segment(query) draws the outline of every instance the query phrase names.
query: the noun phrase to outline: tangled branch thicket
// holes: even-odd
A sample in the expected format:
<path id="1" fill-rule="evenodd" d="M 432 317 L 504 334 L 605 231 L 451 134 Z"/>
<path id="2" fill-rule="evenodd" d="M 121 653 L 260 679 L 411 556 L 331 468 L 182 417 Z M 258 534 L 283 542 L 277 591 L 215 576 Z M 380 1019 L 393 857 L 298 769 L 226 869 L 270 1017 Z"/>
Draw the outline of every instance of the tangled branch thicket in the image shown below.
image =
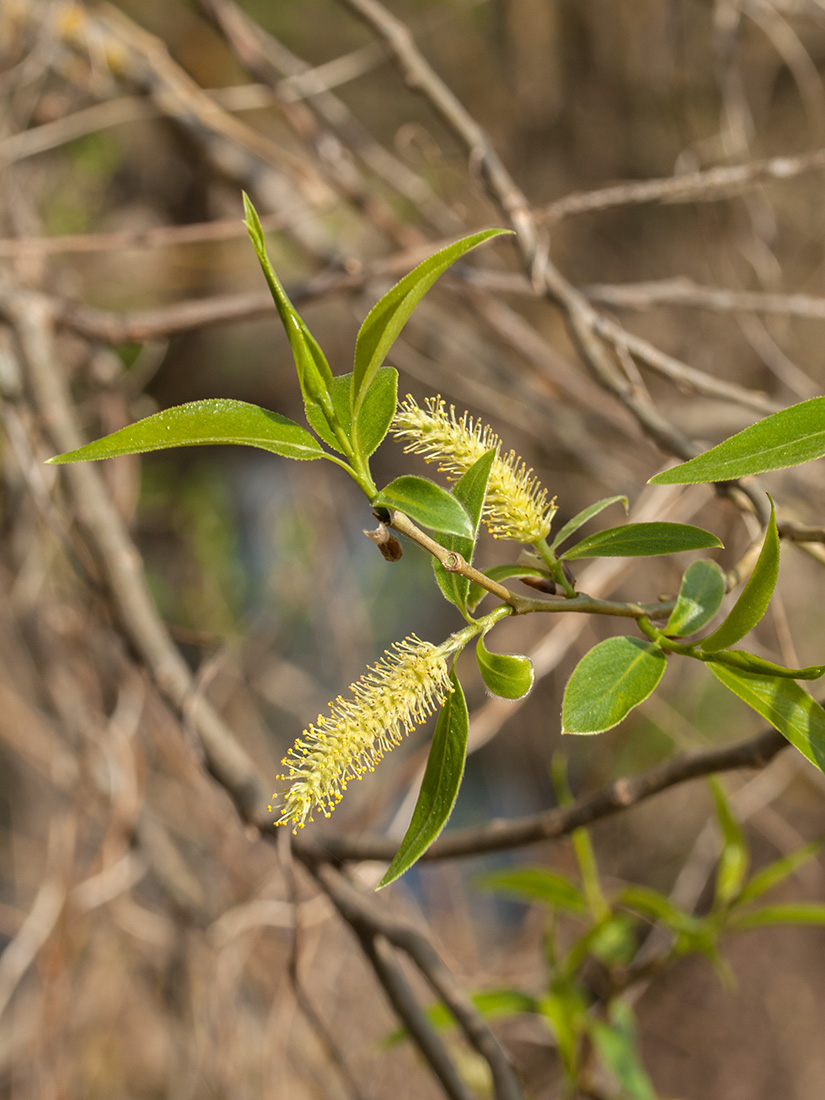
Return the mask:
<path id="1" fill-rule="evenodd" d="M 289 292 L 342 372 L 364 313 L 392 282 L 448 240 L 494 224 L 514 229 L 513 241 L 453 267 L 418 310 L 391 356 L 420 414 L 428 393 L 469 412 L 526 459 L 513 472 L 535 508 L 533 469 L 566 518 L 607 492 L 628 495 L 633 519 L 701 520 L 723 538 L 730 582 L 748 573 L 772 492 L 784 545 L 779 597 L 754 635 L 761 654 L 792 668 L 822 660 L 823 493 L 817 464 L 711 490 L 643 488 L 658 467 L 689 456 L 767 413 L 821 392 L 825 260 L 821 190 L 825 153 L 825 19 L 818 5 L 765 0 L 661 3 L 521 0 L 439 3 L 315 0 L 264 6 L 227 0 L 141 4 L 21 0 L 0 4 L 1 190 L 0 395 L 2 501 L 0 675 L 3 831 L 0 925 L 0 1092 L 9 1098 L 199 1096 L 535 1098 L 562 1096 L 570 1051 L 541 1019 L 550 1014 L 542 915 L 492 904 L 470 879 L 503 853 L 570 877 L 589 866 L 583 828 L 590 828 L 604 886 L 582 883 L 592 910 L 630 885 L 655 891 L 688 921 L 711 910 L 720 840 L 700 778 L 723 774 L 734 816 L 715 806 L 732 852 L 743 829 L 758 868 L 822 834 L 823 778 L 773 733 L 686 673 L 603 738 L 564 739 L 572 801 L 547 769 L 558 743 L 562 681 L 602 629 L 583 615 L 537 615 L 500 625 L 528 642 L 537 684 L 527 699 L 503 703 L 469 679 L 470 763 L 454 819 L 411 882 L 372 892 L 406 825 L 428 746 L 417 739 L 350 792 L 331 822 L 277 834 L 266 803 L 281 759 L 302 726 L 399 636 L 445 637 L 457 624 L 449 604 L 419 597 L 430 566 L 412 545 L 400 561 L 384 561 L 360 532 L 373 521 L 354 489 L 312 464 L 200 449 L 58 470 L 43 461 L 160 408 L 203 397 L 234 396 L 293 416 L 297 403 L 289 351 L 245 239 L 239 193 L 252 194 Z M 577 1052 L 577 1096 L 621 1096 L 595 1025 L 622 1032 L 614 1006 L 633 1002 L 644 1062 L 659 1095 L 804 1099 L 824 1093 L 822 929 L 791 927 L 751 930 L 723 949 L 738 986 L 725 988 L 703 959 L 662 968 L 663 908 L 616 959 L 593 950 L 575 975 L 594 1050 Z M 676 566 L 605 559 L 578 572 L 577 589 L 593 597 L 652 600 L 679 587 Z M 784 901 L 823 899 L 822 862 L 803 859 L 781 886 Z M 505 988 L 523 997 L 515 1014 L 491 1022 L 471 993 Z M 387 445 L 377 458 L 384 481 L 395 475 L 403 445 Z M 441 1031 L 423 1009 L 439 998 L 457 1026 Z M 557 913 L 559 948 L 574 935 Z M 401 1024 L 409 1040 L 381 1046 Z"/>

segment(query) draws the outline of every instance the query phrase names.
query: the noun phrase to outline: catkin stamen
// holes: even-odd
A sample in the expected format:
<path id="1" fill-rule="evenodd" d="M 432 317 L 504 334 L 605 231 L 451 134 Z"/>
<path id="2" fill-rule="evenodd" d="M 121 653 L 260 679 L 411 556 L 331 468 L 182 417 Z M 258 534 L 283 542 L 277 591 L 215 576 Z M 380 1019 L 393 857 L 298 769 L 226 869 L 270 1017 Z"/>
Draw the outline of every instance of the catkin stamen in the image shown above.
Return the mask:
<path id="1" fill-rule="evenodd" d="M 452 688 L 445 655 L 433 645 L 412 636 L 398 644 L 350 687 L 351 698 L 339 697 L 330 704 L 330 716 L 319 716 L 315 725 L 310 725 L 295 743 L 283 761 L 286 771 L 279 779 L 289 784 L 280 806 L 281 813 L 275 825 L 293 825 L 293 831 L 303 827 L 316 809 L 328 817 L 340 801 L 349 781 L 374 770 L 376 763 L 410 732 L 439 708 Z"/>
<path id="2" fill-rule="evenodd" d="M 498 451 L 492 465 L 482 517 L 493 537 L 532 544 L 546 537 L 556 510 L 555 499 L 548 501 L 546 490 L 539 484 L 532 471 L 512 450 L 503 456 L 500 452 L 500 439 L 489 426 L 476 422 L 465 412 L 459 420 L 452 405 L 448 408 L 441 397 L 428 398 L 423 409 L 409 395 L 396 412 L 392 427 L 393 433 L 405 442 L 405 452 L 421 454 L 427 462 L 437 461 L 439 470 L 454 480 L 463 475 L 487 451 L 494 447 Z"/>

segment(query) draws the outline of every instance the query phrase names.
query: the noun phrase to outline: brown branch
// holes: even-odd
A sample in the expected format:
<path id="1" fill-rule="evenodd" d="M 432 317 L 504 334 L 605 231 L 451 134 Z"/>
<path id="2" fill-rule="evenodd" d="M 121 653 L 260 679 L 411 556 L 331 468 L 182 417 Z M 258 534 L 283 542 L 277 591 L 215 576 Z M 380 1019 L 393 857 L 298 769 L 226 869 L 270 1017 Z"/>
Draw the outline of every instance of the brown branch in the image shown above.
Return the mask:
<path id="1" fill-rule="evenodd" d="M 655 202 L 676 203 L 704 201 L 716 201 L 727 198 L 766 182 L 792 179 L 804 173 L 825 168 L 825 149 L 793 157 L 782 156 L 735 166 L 723 166 L 669 177 L 624 183 L 593 191 L 571 193 L 535 212 L 537 220 L 546 224 L 555 223 L 569 216 L 601 211 L 617 207 Z"/>
<path id="2" fill-rule="evenodd" d="M 481 1015 L 461 988 L 432 945 L 413 924 L 389 913 L 377 901 L 374 895 L 367 897 L 337 870 L 327 863 L 314 864 L 308 861 L 308 868 L 330 898 L 343 918 L 354 927 L 382 937 L 406 953 L 453 1015 L 468 1041 L 489 1065 L 493 1081 L 493 1094 L 497 1100 L 523 1100 L 523 1095 L 509 1058 Z"/>
<path id="3" fill-rule="evenodd" d="M 789 744 L 776 730 L 770 729 L 743 742 L 689 756 L 676 756 L 634 776 L 621 777 L 604 789 L 578 799 L 568 806 L 554 809 L 513 821 L 495 821 L 475 829 L 457 830 L 447 833 L 426 852 L 422 859 L 436 860 L 470 856 L 524 846 L 569 835 L 574 830 L 628 809 L 676 785 L 713 774 L 743 768 L 763 767 Z M 325 837 L 323 844 L 313 841 L 308 843 L 302 835 L 294 841 L 297 852 L 311 848 L 311 858 L 339 861 L 390 860 L 396 855 L 397 843 L 389 838 L 365 835 L 360 837 Z"/>
<path id="4" fill-rule="evenodd" d="M 359 939 L 362 949 L 399 1020 L 403 1023 L 410 1037 L 442 1086 L 446 1095 L 452 1100 L 477 1100 L 476 1096 L 465 1084 L 459 1075 L 442 1040 L 419 1004 L 388 944 L 384 938 L 357 924 L 353 928 Z"/>

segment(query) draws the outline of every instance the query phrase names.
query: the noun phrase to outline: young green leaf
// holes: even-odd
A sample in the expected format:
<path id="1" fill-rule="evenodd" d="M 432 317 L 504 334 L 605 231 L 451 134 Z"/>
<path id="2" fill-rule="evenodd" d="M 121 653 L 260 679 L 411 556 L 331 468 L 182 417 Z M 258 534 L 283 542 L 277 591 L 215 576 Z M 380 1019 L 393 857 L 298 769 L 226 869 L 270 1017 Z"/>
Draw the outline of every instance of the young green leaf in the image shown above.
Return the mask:
<path id="1" fill-rule="evenodd" d="M 718 779 L 711 777 L 709 781 L 713 797 L 716 815 L 723 839 L 723 847 L 717 870 L 715 886 L 715 900 L 717 905 L 727 905 L 738 893 L 746 876 L 749 862 L 749 854 L 743 833 L 733 814 L 727 795 Z"/>
<path id="2" fill-rule="evenodd" d="M 692 634 L 706 625 L 719 610 L 725 593 L 725 581 L 723 572 L 716 562 L 706 559 L 702 559 L 691 564 L 684 573 L 675 607 L 663 631 L 667 635 L 680 637 Z"/>
<path id="3" fill-rule="evenodd" d="M 466 703 L 461 686 L 453 669 L 450 677 L 453 689 L 444 702 L 436 724 L 432 743 L 419 795 L 410 824 L 399 849 L 379 884 L 379 890 L 394 881 L 407 871 L 435 840 L 445 826 L 454 806 L 463 774 L 469 725 Z"/>
<path id="4" fill-rule="evenodd" d="M 330 393 L 333 382 L 332 372 L 322 350 L 289 299 L 268 258 L 263 230 L 258 215 L 248 196 L 244 192 L 243 199 L 247 228 L 291 347 L 306 408 L 317 405 L 323 413 L 329 429 L 334 439 L 335 415 Z M 330 439 L 323 435 L 324 441 L 329 443 Z"/>
<path id="5" fill-rule="evenodd" d="M 381 491 L 372 502 L 373 506 L 399 510 L 421 525 L 435 531 L 472 538 L 472 525 L 465 509 L 454 495 L 430 480 L 410 475 L 405 475 L 394 480 Z"/>
<path id="6" fill-rule="evenodd" d="M 206 399 L 173 407 L 150 416 L 75 450 L 49 459 L 52 464 L 88 461 L 175 447 L 214 444 L 231 444 L 253 446 L 292 459 L 309 460 L 327 457 L 320 445 L 308 431 L 287 418 L 249 403 L 225 399 Z"/>
<path id="7" fill-rule="evenodd" d="M 737 913 L 730 918 L 730 926 L 738 931 L 760 927 L 783 924 L 818 925 L 825 925 L 825 905 L 805 902 L 767 906 L 752 912 Z"/>
<path id="8" fill-rule="evenodd" d="M 589 536 L 561 555 L 562 559 L 571 560 L 593 557 L 627 557 L 660 555 L 699 549 L 722 547 L 720 540 L 709 532 L 695 526 L 666 522 L 629 524 L 604 530 Z"/>
<path id="9" fill-rule="evenodd" d="M 382 367 L 376 374 L 359 414 L 359 442 L 363 455 L 367 457 L 375 451 L 387 433 L 396 407 L 398 373 L 393 367 Z M 351 394 L 353 374 L 333 376 L 330 391 L 330 396 L 335 415 L 347 438 L 352 437 L 351 412 Z M 340 441 L 330 428 L 327 420 L 319 405 L 309 402 L 306 406 L 306 414 L 309 425 L 323 441 L 336 450 L 343 453 Z"/>
<path id="10" fill-rule="evenodd" d="M 520 867 L 486 873 L 476 877 L 473 883 L 479 887 L 491 890 L 498 894 L 526 902 L 536 902 L 554 909 L 562 910 L 583 917 L 588 915 L 588 906 L 580 890 L 566 877 L 539 867 Z"/>
<path id="11" fill-rule="evenodd" d="M 652 922 L 660 924 L 678 934 L 696 935 L 702 930 L 702 921 L 698 918 L 674 905 L 666 895 L 645 886 L 635 885 L 624 888 L 615 899 L 615 904 L 626 908 L 648 919 Z"/>
<path id="12" fill-rule="evenodd" d="M 629 506 L 628 498 L 624 494 L 603 499 L 590 505 L 578 513 L 561 528 L 556 535 L 550 547 L 554 552 L 561 544 L 589 520 L 614 503 L 623 502 L 626 514 Z"/>
<path id="13" fill-rule="evenodd" d="M 820 839 L 803 846 L 773 862 L 751 877 L 734 901 L 736 906 L 743 906 L 755 900 L 783 881 L 822 850 L 824 841 Z"/>
<path id="14" fill-rule="evenodd" d="M 825 674 L 825 665 L 809 666 L 802 668 L 790 669 L 779 665 L 743 650 L 729 649 L 713 653 L 709 661 L 726 665 L 743 671 L 772 676 L 783 677 L 798 680 L 814 680 Z"/>
<path id="15" fill-rule="evenodd" d="M 477 662 L 485 684 L 490 691 L 501 697 L 509 699 L 518 699 L 526 695 L 532 687 L 534 679 L 534 671 L 531 661 L 526 656 L 506 655 L 493 653 L 487 650 L 482 636 L 478 641 L 476 649 Z"/>
<path id="16" fill-rule="evenodd" d="M 771 512 L 761 552 L 751 575 L 730 612 L 718 629 L 701 641 L 701 648 L 707 652 L 728 649 L 753 629 L 764 615 L 774 590 L 778 576 L 780 552 L 780 542 L 776 526 L 774 506 L 771 500 Z"/>
<path id="17" fill-rule="evenodd" d="M 471 521 L 473 532 L 472 538 L 448 534 L 442 541 L 446 549 L 460 554 L 466 562 L 471 563 L 492 464 L 496 454 L 495 448 L 491 448 L 478 459 L 453 487 L 453 494 L 464 507 Z M 446 570 L 437 559 L 433 558 L 433 568 L 437 582 L 444 596 L 464 613 L 467 609 L 467 601 L 470 584 L 469 579 L 460 574 Z"/>
<path id="18" fill-rule="evenodd" d="M 818 396 L 768 416 L 703 453 L 650 479 L 651 484 L 682 484 L 727 481 L 772 470 L 780 469 L 814 460 L 825 455 L 825 397 Z"/>
<path id="19" fill-rule="evenodd" d="M 435 282 L 454 262 L 471 249 L 493 237 L 511 231 L 504 229 L 491 229 L 464 238 L 427 258 L 399 282 L 373 306 L 365 319 L 357 336 L 354 361 L 353 411 L 358 412 L 374 374 L 383 363 L 388 353 L 416 306 Z"/>
<path id="20" fill-rule="evenodd" d="M 771 724 L 804 756 L 821 771 L 825 772 L 825 710 L 793 680 L 754 674 L 737 670 L 714 662 L 706 666 L 721 683 Z"/>
<path id="21" fill-rule="evenodd" d="M 614 727 L 651 694 L 660 680 L 666 666 L 666 655 L 651 641 L 633 637 L 616 636 L 605 640 L 589 651 L 576 666 L 565 688 L 562 713 L 562 733 L 581 734 L 598 734 Z"/>
<path id="22" fill-rule="evenodd" d="M 656 1092 L 642 1062 L 639 1052 L 634 1023 L 633 1009 L 625 1002 L 617 999 L 611 1002 L 609 1011 L 610 1023 L 595 1019 L 591 1021 L 589 1029 L 595 1047 L 601 1061 L 613 1075 L 621 1091 L 621 1095 L 629 1100 L 657 1100 Z"/>

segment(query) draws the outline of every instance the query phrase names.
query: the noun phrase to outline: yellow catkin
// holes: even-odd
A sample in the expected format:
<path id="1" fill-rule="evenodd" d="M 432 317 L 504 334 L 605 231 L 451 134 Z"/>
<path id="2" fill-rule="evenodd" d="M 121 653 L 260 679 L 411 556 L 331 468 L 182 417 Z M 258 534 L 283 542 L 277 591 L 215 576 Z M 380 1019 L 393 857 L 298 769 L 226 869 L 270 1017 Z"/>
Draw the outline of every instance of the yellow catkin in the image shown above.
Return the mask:
<path id="1" fill-rule="evenodd" d="M 500 439 L 489 427 L 473 421 L 466 412 L 459 420 L 452 405 L 448 408 L 440 396 L 427 399 L 423 409 L 409 396 L 399 407 L 392 425 L 393 434 L 405 441 L 405 451 L 423 455 L 426 461 L 438 461 L 438 469 L 453 480 L 464 474 L 488 450 L 496 447 L 497 453 L 492 465 L 482 517 L 493 537 L 532 544 L 546 537 L 556 510 L 554 500 L 548 501 L 547 494 L 524 462 L 512 450 L 503 456 L 500 452 Z"/>
<path id="2" fill-rule="evenodd" d="M 308 726 L 283 760 L 287 772 L 278 778 L 289 785 L 276 809 L 281 811 L 275 825 L 293 825 L 293 832 L 304 826 L 316 808 L 328 817 L 341 799 L 349 781 L 373 770 L 377 762 L 408 733 L 438 709 L 452 688 L 445 656 L 433 645 L 412 636 L 393 647 L 350 688 L 351 696 L 330 702 L 330 716 L 319 716 L 316 724 Z"/>

